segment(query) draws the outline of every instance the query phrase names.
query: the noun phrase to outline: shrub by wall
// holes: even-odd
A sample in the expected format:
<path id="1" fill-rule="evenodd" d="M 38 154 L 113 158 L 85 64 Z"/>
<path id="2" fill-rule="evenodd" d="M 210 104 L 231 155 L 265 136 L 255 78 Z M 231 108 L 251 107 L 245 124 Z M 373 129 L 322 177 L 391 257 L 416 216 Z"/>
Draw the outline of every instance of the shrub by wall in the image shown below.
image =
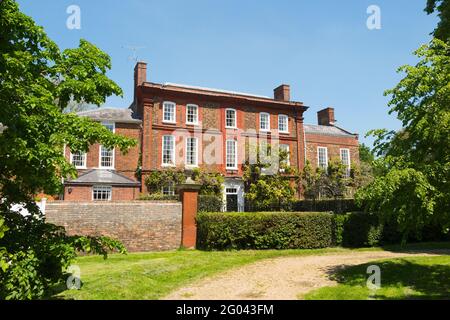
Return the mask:
<path id="1" fill-rule="evenodd" d="M 297 212 L 327 212 L 331 211 L 335 213 L 341 213 L 357 211 L 361 209 L 355 203 L 354 199 L 324 199 L 320 200 L 304 200 L 282 201 L 265 205 L 261 205 L 261 203 L 248 201 L 245 202 L 246 211 L 253 212 L 267 211 L 274 212 L 278 211 Z"/>
<path id="2" fill-rule="evenodd" d="M 198 213 L 197 218 L 198 233 L 197 240 L 197 248 L 207 250 L 246 249 L 269 249 L 322 248 L 331 246 L 333 243 L 333 215 L 330 213 L 305 213 L 293 212 L 288 213 L 266 212 L 250 213 Z"/>
<path id="3" fill-rule="evenodd" d="M 218 212 L 222 210 L 223 202 L 223 201 L 222 197 L 214 195 L 199 195 L 198 198 L 198 211 L 201 212 Z"/>

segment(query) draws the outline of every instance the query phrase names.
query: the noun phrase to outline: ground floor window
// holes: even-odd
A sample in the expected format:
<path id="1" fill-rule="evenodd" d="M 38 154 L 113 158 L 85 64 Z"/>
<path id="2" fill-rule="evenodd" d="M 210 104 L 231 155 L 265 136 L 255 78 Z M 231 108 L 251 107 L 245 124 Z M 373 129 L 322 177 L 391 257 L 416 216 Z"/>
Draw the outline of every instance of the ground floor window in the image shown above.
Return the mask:
<path id="1" fill-rule="evenodd" d="M 106 186 L 100 185 L 98 186 L 93 186 L 93 200 L 96 201 L 110 201 L 112 198 L 112 187 L 110 186 Z"/>
<path id="2" fill-rule="evenodd" d="M 164 195 L 171 196 L 175 195 L 175 187 L 173 182 L 171 182 L 162 187 L 162 194 Z"/>

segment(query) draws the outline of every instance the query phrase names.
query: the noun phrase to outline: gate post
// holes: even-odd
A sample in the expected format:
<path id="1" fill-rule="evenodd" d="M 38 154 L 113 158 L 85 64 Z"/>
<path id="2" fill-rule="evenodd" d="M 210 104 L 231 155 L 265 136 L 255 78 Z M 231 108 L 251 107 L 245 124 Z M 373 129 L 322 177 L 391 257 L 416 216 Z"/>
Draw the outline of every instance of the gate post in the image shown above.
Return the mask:
<path id="1" fill-rule="evenodd" d="M 195 248 L 196 242 L 197 229 L 195 220 L 197 212 L 198 206 L 198 195 L 201 185 L 193 181 L 189 176 L 185 183 L 177 185 L 177 190 L 179 191 L 180 197 L 182 204 L 182 235 L 181 246 L 188 248 Z"/>

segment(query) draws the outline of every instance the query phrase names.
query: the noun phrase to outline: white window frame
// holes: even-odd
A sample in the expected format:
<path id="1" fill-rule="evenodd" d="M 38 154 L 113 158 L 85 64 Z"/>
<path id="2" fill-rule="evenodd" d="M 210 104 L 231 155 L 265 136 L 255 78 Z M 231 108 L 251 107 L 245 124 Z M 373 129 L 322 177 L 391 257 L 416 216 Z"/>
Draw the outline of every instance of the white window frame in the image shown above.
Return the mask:
<path id="1" fill-rule="evenodd" d="M 265 112 L 261 112 L 259 116 L 259 127 L 260 131 L 269 132 L 271 130 L 270 127 L 270 114 Z M 267 116 L 267 128 L 262 128 L 262 118 L 263 116 Z"/>
<path id="2" fill-rule="evenodd" d="M 175 186 L 174 182 L 170 182 L 166 185 L 162 186 L 161 191 L 161 192 L 163 195 L 174 196 L 175 194 Z M 163 191 L 167 188 L 168 192 Z"/>
<path id="3" fill-rule="evenodd" d="M 198 105 L 192 104 L 187 104 L 186 107 L 186 124 L 195 125 L 197 125 L 199 120 L 199 109 Z M 189 121 L 188 115 L 189 113 L 189 108 L 195 108 L 195 121 Z"/>
<path id="4" fill-rule="evenodd" d="M 177 107 L 176 103 L 169 101 L 164 101 L 163 103 L 162 118 L 162 122 L 164 123 L 168 123 L 175 124 L 176 122 L 176 117 Z M 166 107 L 169 105 L 173 106 L 173 119 L 167 120 L 165 119 L 166 109 Z"/>
<path id="5" fill-rule="evenodd" d="M 230 108 L 226 108 L 225 111 L 225 128 L 234 129 L 238 128 L 237 127 L 237 113 L 236 109 Z M 233 111 L 234 115 L 234 126 L 229 126 L 227 123 L 227 115 L 228 111 Z"/>
<path id="6" fill-rule="evenodd" d="M 328 168 L 328 148 L 326 147 L 319 147 L 321 146 L 317 147 L 317 155 L 318 167 L 324 169 Z M 320 150 L 325 150 L 325 167 L 321 167 L 320 164 Z"/>
<path id="7" fill-rule="evenodd" d="M 196 137 L 186 137 L 186 141 L 185 146 L 186 147 L 185 165 L 187 167 L 198 167 L 198 138 Z M 194 162 L 196 163 L 192 164 L 188 163 L 188 151 L 189 153 L 188 143 L 192 138 L 195 142 L 194 158 Z"/>
<path id="8" fill-rule="evenodd" d="M 288 155 L 288 156 L 286 160 L 286 162 L 285 160 L 287 166 L 290 166 L 290 156 L 291 158 L 290 149 L 290 145 L 288 144 L 279 144 L 279 148 L 281 152 L 282 150 L 282 146 L 285 146 L 286 148 L 285 152 L 286 151 Z"/>
<path id="9" fill-rule="evenodd" d="M 347 166 L 347 173 L 346 171 L 347 176 L 350 176 L 351 165 L 350 150 L 351 149 L 345 148 L 340 148 L 340 159 L 343 164 Z M 343 161 L 342 152 L 346 150 L 348 163 L 344 163 Z"/>
<path id="10" fill-rule="evenodd" d="M 161 165 L 164 167 L 172 167 L 176 166 L 175 155 L 175 136 L 173 135 L 164 135 L 162 136 L 161 151 Z M 164 163 L 164 159 L 165 141 L 165 137 L 171 137 L 172 143 L 171 157 L 173 162 L 174 163 Z"/>
<path id="11" fill-rule="evenodd" d="M 76 169 L 86 169 L 87 167 L 87 153 L 85 152 L 79 152 L 80 154 L 83 158 L 83 162 L 84 164 L 80 166 L 76 165 L 75 166 Z M 73 166 L 73 155 L 74 155 L 71 151 L 70 153 L 70 162 Z"/>
<path id="12" fill-rule="evenodd" d="M 237 145 L 237 141 L 233 139 L 228 139 L 226 140 L 225 161 L 226 169 L 229 170 L 237 170 L 238 168 L 238 156 Z M 234 146 L 234 166 L 228 166 L 228 143 L 231 142 L 232 142 Z"/>
<path id="13" fill-rule="evenodd" d="M 107 128 L 110 126 L 112 126 L 111 130 L 109 130 L 113 133 L 115 133 L 116 129 L 115 122 L 105 121 L 100 123 Z"/>
<path id="14" fill-rule="evenodd" d="M 289 118 L 288 116 L 284 114 L 280 114 L 279 116 L 278 114 L 278 131 L 281 133 L 289 133 Z M 285 122 L 286 130 L 281 130 L 280 127 L 280 123 L 281 119 L 285 119 Z"/>
<path id="15" fill-rule="evenodd" d="M 112 199 L 112 186 L 106 185 L 93 185 L 92 190 L 92 200 L 95 201 L 111 201 Z M 106 191 L 109 192 L 109 195 L 107 199 L 95 199 L 94 194 L 95 194 L 95 190 L 96 188 L 103 189 L 102 191 L 108 190 Z"/>
<path id="16" fill-rule="evenodd" d="M 105 148 L 103 145 L 100 145 L 99 148 L 99 168 L 102 169 L 114 169 L 115 167 L 115 149 L 113 148 L 112 150 L 110 149 Z M 102 149 L 104 148 L 112 152 L 111 166 L 103 166 L 102 163 Z"/>

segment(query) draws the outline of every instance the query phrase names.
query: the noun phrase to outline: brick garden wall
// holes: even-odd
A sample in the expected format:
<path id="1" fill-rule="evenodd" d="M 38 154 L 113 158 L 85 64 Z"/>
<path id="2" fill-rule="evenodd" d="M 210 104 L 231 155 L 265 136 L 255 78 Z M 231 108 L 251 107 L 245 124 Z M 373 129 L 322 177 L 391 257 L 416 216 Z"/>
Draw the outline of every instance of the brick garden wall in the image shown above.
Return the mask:
<path id="1" fill-rule="evenodd" d="M 69 234 L 90 235 L 105 235 L 120 240 L 130 252 L 170 250 L 179 248 L 181 243 L 182 215 L 182 204 L 178 202 L 129 201 L 123 202 L 83 202 L 56 201 L 47 203 L 45 213 L 48 222 L 65 227 Z"/>

